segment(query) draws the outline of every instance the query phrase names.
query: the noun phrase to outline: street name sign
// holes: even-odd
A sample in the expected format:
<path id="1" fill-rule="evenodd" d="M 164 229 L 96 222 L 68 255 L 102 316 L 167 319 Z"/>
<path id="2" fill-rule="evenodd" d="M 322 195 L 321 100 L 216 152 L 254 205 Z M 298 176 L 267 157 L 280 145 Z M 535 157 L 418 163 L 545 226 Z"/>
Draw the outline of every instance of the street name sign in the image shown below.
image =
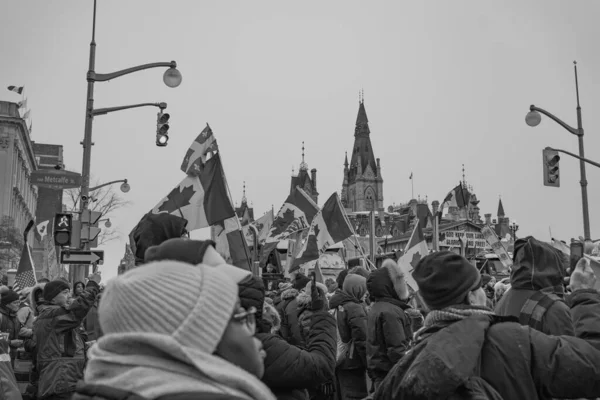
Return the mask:
<path id="1" fill-rule="evenodd" d="M 68 251 L 61 251 L 61 264 L 98 264 L 102 265 L 104 260 L 104 250 L 93 250 L 89 251 L 75 250 Z"/>
<path id="2" fill-rule="evenodd" d="M 36 186 L 57 189 L 64 189 L 77 188 L 81 186 L 81 174 L 74 172 L 62 170 L 39 170 L 31 172 L 31 183 Z"/>

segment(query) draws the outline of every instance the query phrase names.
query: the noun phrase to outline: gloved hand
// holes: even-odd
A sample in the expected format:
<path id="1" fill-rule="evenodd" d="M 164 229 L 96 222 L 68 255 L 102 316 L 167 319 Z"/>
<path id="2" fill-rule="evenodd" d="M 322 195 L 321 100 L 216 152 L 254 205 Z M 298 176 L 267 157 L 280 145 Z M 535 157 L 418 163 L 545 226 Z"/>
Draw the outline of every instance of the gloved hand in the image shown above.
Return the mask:
<path id="1" fill-rule="evenodd" d="M 315 282 L 314 275 L 311 284 L 311 298 L 310 311 L 320 311 L 325 309 L 325 305 L 327 304 L 326 299 L 326 295 L 322 290 L 318 288 Z"/>
<path id="2" fill-rule="evenodd" d="M 571 275 L 568 284 L 568 288 L 573 292 L 580 289 L 594 289 L 597 278 L 593 270 L 590 265 L 590 261 L 584 257 L 579 260 L 576 265 Z"/>

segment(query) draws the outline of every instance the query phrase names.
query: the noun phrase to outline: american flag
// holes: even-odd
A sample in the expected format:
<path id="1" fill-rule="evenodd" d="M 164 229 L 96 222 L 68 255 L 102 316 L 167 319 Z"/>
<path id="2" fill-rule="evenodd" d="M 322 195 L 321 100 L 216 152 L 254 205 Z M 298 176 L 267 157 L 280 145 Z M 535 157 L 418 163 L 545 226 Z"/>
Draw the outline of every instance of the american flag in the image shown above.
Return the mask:
<path id="1" fill-rule="evenodd" d="M 26 241 L 24 244 L 22 253 L 17 272 L 15 278 L 15 282 L 13 288 L 15 292 L 19 293 L 26 288 L 35 286 L 37 282 L 33 266 L 33 262 L 29 245 Z"/>

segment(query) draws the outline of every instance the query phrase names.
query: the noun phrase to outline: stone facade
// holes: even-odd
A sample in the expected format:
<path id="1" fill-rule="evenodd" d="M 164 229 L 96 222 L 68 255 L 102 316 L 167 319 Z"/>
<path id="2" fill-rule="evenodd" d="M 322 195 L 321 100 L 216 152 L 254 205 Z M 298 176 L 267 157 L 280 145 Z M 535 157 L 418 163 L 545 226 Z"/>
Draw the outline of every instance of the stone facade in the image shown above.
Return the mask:
<path id="1" fill-rule="evenodd" d="M 35 219 L 38 196 L 38 189 L 31 184 L 30 176 L 37 168 L 33 147 L 25 121 L 20 117 L 18 104 L 12 102 L 0 101 L 0 216 L 7 216 L 11 218 L 15 227 L 19 232 L 23 232 L 29 221 Z M 33 243 L 34 237 L 34 229 L 32 229 L 28 238 L 29 243 Z M 17 268 L 18 260 L 12 263 L 8 268 Z M 16 250 L 20 252 L 21 248 Z"/>
<path id="2" fill-rule="evenodd" d="M 346 153 L 344 168 L 344 175 L 341 198 L 342 203 L 349 212 L 376 211 L 384 211 L 383 194 L 383 179 L 381 173 L 380 159 L 375 158 L 374 153 L 370 139 L 370 131 L 364 101 L 360 100 L 354 135 L 355 139 L 350 164 Z"/>

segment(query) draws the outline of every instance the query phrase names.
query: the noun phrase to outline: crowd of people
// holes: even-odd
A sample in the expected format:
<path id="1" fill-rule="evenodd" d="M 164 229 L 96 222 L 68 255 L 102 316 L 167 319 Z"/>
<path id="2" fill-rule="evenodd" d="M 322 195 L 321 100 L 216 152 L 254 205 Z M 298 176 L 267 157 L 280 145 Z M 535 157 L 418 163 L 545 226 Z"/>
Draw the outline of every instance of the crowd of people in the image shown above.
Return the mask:
<path id="1" fill-rule="evenodd" d="M 385 260 L 380 268 L 357 267 L 341 271 L 336 280 L 319 281 L 296 270 L 273 291 L 266 291 L 263 278 L 227 264 L 211 242 L 186 239 L 176 224 L 162 216 L 149 216 L 134 229 L 136 267 L 101 287 L 99 274 L 92 275 L 87 282 L 71 285 L 63 280 L 44 282 L 19 294 L 7 288 L 0 290 L 0 331 L 6 335 L 0 354 L 6 368 L 0 369 L 0 393 L 3 399 L 143 400 L 242 399 L 336 400 L 369 399 L 506 399 L 600 398 L 600 294 L 594 288 L 596 278 L 586 259 L 568 260 L 550 245 L 530 237 L 516 241 L 510 283 L 495 282 L 460 255 L 450 252 L 434 252 L 419 261 L 412 274 L 419 291 L 411 290 L 395 260 Z M 22 396 L 11 368 L 20 353 L 27 354 L 32 361 L 28 389 Z"/>

